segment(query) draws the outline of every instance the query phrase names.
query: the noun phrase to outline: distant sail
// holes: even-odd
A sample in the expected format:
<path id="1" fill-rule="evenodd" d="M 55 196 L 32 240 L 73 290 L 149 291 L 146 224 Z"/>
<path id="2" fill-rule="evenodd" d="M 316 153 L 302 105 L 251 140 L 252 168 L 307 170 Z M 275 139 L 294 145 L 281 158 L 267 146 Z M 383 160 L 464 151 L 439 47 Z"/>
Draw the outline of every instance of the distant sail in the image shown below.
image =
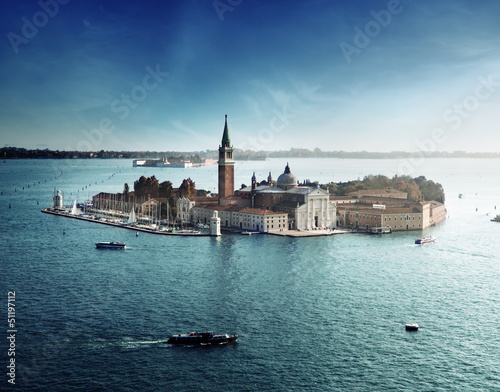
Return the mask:
<path id="1" fill-rule="evenodd" d="M 129 216 L 128 221 L 129 224 L 135 224 L 136 222 L 136 220 L 134 208 L 132 208 L 132 209 Z"/>
<path id="2" fill-rule="evenodd" d="M 75 198 L 71 212 L 71 215 L 77 215 L 78 211 L 77 210 L 76 200 Z"/>

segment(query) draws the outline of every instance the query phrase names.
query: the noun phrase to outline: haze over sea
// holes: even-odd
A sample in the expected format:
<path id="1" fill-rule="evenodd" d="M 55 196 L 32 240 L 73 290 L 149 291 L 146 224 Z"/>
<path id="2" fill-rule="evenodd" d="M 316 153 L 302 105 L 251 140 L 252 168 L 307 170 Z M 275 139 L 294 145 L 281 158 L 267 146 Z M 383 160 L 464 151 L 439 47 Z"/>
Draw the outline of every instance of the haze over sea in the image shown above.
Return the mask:
<path id="1" fill-rule="evenodd" d="M 445 222 L 423 232 L 406 232 L 383 236 L 353 234 L 311 238 L 287 238 L 268 235 L 190 238 L 151 235 L 72 219 L 43 214 L 39 210 L 50 205 L 54 189 L 62 190 L 68 206 L 78 194 L 79 202 L 97 192 L 121 192 L 126 181 L 130 186 L 143 174 L 180 185 L 183 178 L 191 177 L 199 188 L 216 191 L 217 166 L 186 169 L 133 168 L 131 160 L 8 160 L 0 163 L 1 189 L 0 199 L 2 246 L 0 272 L 5 305 L 9 291 L 16 291 L 16 385 L 7 383 L 8 340 L 3 337 L 1 390 L 26 391 L 494 391 L 500 390 L 500 309 L 499 224 L 489 220 L 500 212 L 499 159 L 430 159 L 415 168 L 412 177 L 423 175 L 444 186 L 448 216 Z M 289 159 L 291 169 L 300 181 L 346 181 L 370 174 L 398 175 L 398 160 Z M 225 347 L 172 347 L 166 344 L 169 335 L 204 330 L 239 334 L 238 344 Z M 235 184 L 248 183 L 254 170 L 260 182 L 272 171 L 273 179 L 283 172 L 287 160 L 236 162 Z M 124 241 L 129 248 L 123 251 L 98 251 L 93 243 L 100 241 Z M 414 246 L 415 237 L 434 235 L 438 241 L 426 246 Z M 404 331 L 406 322 L 419 323 L 419 332 Z M 4 320 L 4 337 L 9 328 Z"/>

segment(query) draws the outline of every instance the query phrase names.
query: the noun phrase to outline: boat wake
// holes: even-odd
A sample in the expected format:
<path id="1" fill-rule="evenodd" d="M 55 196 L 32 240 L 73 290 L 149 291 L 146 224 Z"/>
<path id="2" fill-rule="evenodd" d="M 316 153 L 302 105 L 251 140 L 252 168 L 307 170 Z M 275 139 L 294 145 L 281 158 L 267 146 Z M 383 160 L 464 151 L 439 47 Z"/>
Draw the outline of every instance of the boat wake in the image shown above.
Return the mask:
<path id="1" fill-rule="evenodd" d="M 93 342 L 92 346 L 96 348 L 113 347 L 117 347 L 124 350 L 131 350 L 143 348 L 160 347 L 170 347 L 171 345 L 167 343 L 168 339 L 141 340 L 138 340 L 130 338 L 123 338 L 125 339 L 114 341 L 101 341 Z"/>

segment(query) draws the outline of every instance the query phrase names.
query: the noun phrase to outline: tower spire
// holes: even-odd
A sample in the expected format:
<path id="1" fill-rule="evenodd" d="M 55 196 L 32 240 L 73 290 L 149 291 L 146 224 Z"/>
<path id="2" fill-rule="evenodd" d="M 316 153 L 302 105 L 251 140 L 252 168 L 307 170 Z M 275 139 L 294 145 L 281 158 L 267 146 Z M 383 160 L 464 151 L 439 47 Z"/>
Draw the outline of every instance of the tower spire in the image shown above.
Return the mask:
<path id="1" fill-rule="evenodd" d="M 228 127 L 227 122 L 227 113 L 225 116 L 225 123 L 222 140 L 222 146 L 230 147 L 230 140 Z"/>

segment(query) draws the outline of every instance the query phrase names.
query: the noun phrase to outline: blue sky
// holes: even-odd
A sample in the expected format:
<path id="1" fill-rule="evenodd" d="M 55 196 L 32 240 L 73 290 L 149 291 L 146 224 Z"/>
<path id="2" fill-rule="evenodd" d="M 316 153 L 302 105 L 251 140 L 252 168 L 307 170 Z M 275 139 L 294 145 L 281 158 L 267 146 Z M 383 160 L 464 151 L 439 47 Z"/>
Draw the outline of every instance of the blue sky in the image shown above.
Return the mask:
<path id="1" fill-rule="evenodd" d="M 388 1 L 291 0 L 145 1 L 20 0 L 7 2 L 1 15 L 2 37 L 0 48 L 0 145 L 42 149 L 186 151 L 214 149 L 219 145 L 226 113 L 234 147 L 262 150 L 285 150 L 296 148 L 355 151 L 405 151 L 436 150 L 499 151 L 500 57 L 500 2 L 495 0 L 477 1 L 392 0 Z"/>

